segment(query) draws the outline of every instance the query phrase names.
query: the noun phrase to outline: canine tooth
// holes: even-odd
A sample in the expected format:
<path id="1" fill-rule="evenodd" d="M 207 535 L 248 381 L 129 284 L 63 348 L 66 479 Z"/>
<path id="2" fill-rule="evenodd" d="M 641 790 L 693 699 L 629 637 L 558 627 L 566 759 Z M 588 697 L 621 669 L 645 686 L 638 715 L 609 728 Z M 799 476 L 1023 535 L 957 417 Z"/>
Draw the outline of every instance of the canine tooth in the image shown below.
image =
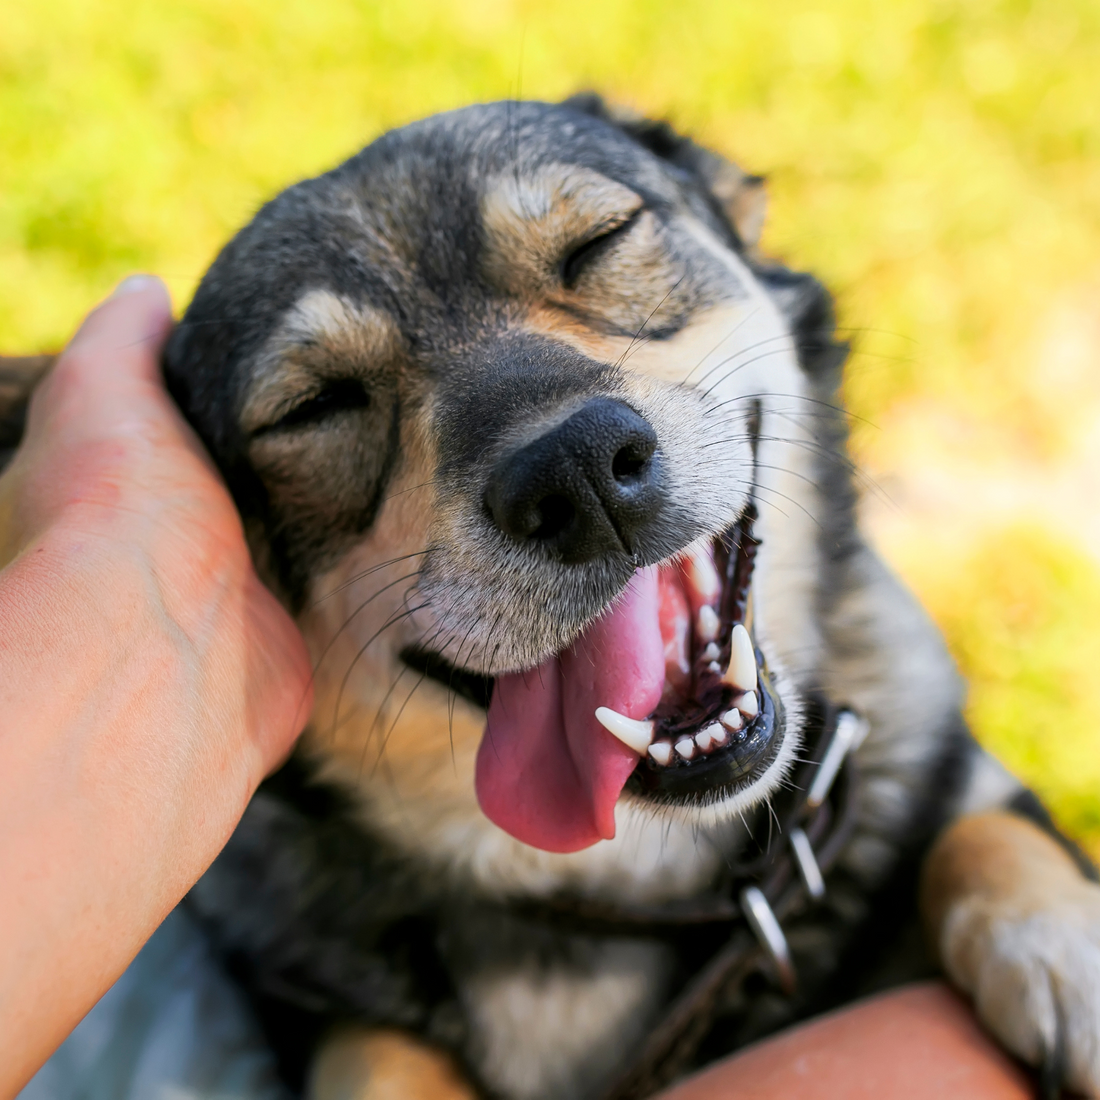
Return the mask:
<path id="1" fill-rule="evenodd" d="M 710 748 L 711 742 L 711 736 L 708 730 L 701 730 L 694 736 L 694 740 L 699 750 L 705 752 Z"/>
<path id="2" fill-rule="evenodd" d="M 718 646 L 714 642 L 710 642 L 704 649 L 701 655 L 703 660 L 709 662 L 717 662 L 720 655 L 720 651 Z"/>
<path id="3" fill-rule="evenodd" d="M 734 626 L 731 634 L 730 655 L 730 665 L 723 679 L 743 692 L 753 692 L 757 685 L 757 674 L 755 656 L 751 638 L 743 625 L 739 623 Z"/>
<path id="4" fill-rule="evenodd" d="M 724 713 L 720 716 L 720 723 L 727 729 L 733 732 L 737 731 L 742 727 L 743 721 L 742 712 L 738 709 L 734 708 Z"/>
<path id="5" fill-rule="evenodd" d="M 720 621 L 718 615 L 711 606 L 704 604 L 699 610 L 697 618 L 697 628 L 700 639 L 706 642 L 713 642 L 717 637 L 720 627 Z"/>
<path id="6" fill-rule="evenodd" d="M 678 755 L 689 761 L 694 755 L 696 747 L 695 742 L 692 737 L 684 737 L 676 741 L 675 745 L 675 749 Z"/>
<path id="7" fill-rule="evenodd" d="M 721 746 L 726 744 L 728 740 L 729 734 L 723 725 L 715 723 L 711 728 L 711 734 L 712 744 L 716 746 Z"/>
<path id="8" fill-rule="evenodd" d="M 759 704 L 755 692 L 747 692 L 734 700 L 734 704 L 738 710 L 745 718 L 750 719 L 755 718 L 759 712 Z"/>
<path id="9" fill-rule="evenodd" d="M 640 755 L 644 755 L 649 747 L 652 739 L 654 724 L 652 720 L 635 720 L 606 707 L 598 707 L 595 711 L 595 716 L 602 726 L 629 748 Z"/>
<path id="10" fill-rule="evenodd" d="M 657 741 L 649 745 L 648 752 L 655 762 L 662 766 L 666 766 L 671 762 L 673 750 L 671 744 L 666 741 Z"/>
<path id="11" fill-rule="evenodd" d="M 690 581 L 698 594 L 707 603 L 713 602 L 719 594 L 721 589 L 720 578 L 712 561 L 706 553 L 697 553 L 690 556 L 688 566 L 688 573 Z"/>
<path id="12" fill-rule="evenodd" d="M 722 676 L 722 670 L 720 665 L 717 661 L 713 661 L 707 666 L 707 670 L 719 676 Z"/>

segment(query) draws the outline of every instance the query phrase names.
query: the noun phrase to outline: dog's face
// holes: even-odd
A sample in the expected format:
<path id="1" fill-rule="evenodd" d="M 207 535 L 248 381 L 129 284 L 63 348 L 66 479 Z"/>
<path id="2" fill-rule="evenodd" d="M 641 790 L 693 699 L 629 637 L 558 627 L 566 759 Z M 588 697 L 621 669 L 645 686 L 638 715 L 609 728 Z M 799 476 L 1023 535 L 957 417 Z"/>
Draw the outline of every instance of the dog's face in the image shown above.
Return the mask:
<path id="1" fill-rule="evenodd" d="M 817 532 L 815 402 L 782 304 L 817 296 L 813 285 L 752 261 L 740 236 L 751 235 L 757 182 L 664 129 L 616 125 L 587 104 L 495 104 L 437 117 L 385 136 L 340 169 L 286 191 L 230 244 L 210 271 L 168 349 L 168 381 L 226 472 L 244 514 L 262 570 L 297 612 L 317 659 L 317 703 L 309 746 L 386 813 L 394 832 L 413 817 L 476 833 L 471 798 L 505 831 L 536 848 L 568 853 L 615 835 L 616 817 L 707 826 L 736 817 L 778 785 L 798 743 L 799 689 L 813 677 Z"/>

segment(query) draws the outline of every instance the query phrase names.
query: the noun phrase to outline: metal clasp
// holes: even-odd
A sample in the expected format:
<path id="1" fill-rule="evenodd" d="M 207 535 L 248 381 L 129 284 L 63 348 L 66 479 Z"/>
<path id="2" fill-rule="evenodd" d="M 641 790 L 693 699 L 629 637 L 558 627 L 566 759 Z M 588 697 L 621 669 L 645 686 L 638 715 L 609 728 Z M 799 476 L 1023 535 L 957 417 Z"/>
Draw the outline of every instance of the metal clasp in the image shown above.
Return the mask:
<path id="1" fill-rule="evenodd" d="M 825 896 L 826 890 L 824 880 L 809 838 L 803 829 L 797 827 L 791 830 L 789 839 L 796 866 L 806 890 L 812 899 L 819 900 Z"/>
<path id="2" fill-rule="evenodd" d="M 740 892 L 740 902 L 742 910 L 757 939 L 771 961 L 778 984 L 785 994 L 793 994 L 796 984 L 796 975 L 788 944 L 777 917 L 761 890 L 754 886 L 747 886 Z"/>
<path id="3" fill-rule="evenodd" d="M 806 800 L 808 810 L 814 810 L 825 801 L 847 755 L 861 745 L 869 730 L 869 722 L 848 709 L 838 715 L 835 732 L 815 775 Z"/>

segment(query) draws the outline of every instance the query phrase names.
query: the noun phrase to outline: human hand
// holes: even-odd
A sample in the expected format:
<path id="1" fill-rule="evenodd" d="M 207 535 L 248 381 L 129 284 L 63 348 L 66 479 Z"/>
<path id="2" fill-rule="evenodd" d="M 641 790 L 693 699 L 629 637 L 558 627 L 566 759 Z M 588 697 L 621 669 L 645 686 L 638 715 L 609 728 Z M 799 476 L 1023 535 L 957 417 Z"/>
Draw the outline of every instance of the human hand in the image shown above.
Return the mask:
<path id="1" fill-rule="evenodd" d="M 24 441 L 0 483 L 0 882 L 0 1096 L 26 1079 L 109 985 L 221 848 L 262 777 L 285 755 L 310 712 L 310 659 L 292 620 L 254 573 L 237 513 L 222 480 L 162 386 L 157 358 L 172 321 L 167 294 L 158 280 L 129 281 L 88 317 L 32 400 Z"/>

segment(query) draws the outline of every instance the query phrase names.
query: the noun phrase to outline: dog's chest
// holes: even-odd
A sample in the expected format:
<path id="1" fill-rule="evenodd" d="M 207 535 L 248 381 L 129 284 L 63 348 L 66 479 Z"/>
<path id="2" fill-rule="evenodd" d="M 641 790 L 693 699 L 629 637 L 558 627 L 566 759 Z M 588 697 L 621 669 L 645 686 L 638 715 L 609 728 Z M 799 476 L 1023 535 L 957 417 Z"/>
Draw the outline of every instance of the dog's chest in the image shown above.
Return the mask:
<path id="1" fill-rule="evenodd" d="M 444 935 L 444 951 L 453 972 L 468 1031 L 467 1058 L 483 1082 L 496 1094 L 519 1100 L 584 1100 L 602 1095 L 633 1054 L 665 1001 L 676 962 L 673 948 L 654 940 L 578 936 L 559 933 L 548 927 L 504 917 L 495 921 L 482 916 L 474 923 L 457 922 Z"/>

